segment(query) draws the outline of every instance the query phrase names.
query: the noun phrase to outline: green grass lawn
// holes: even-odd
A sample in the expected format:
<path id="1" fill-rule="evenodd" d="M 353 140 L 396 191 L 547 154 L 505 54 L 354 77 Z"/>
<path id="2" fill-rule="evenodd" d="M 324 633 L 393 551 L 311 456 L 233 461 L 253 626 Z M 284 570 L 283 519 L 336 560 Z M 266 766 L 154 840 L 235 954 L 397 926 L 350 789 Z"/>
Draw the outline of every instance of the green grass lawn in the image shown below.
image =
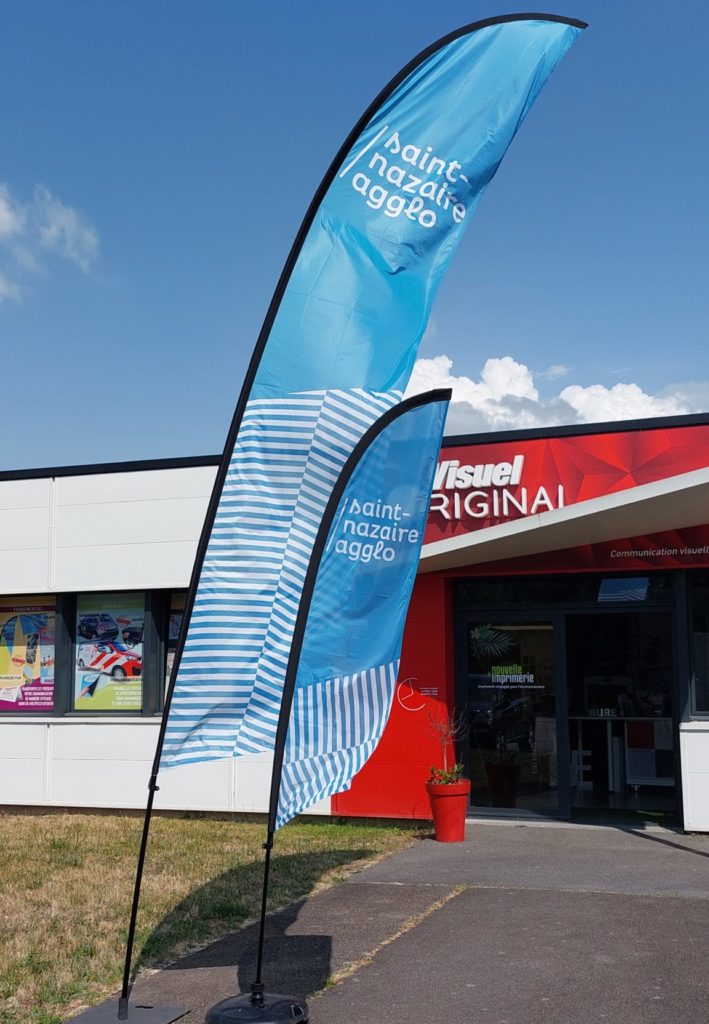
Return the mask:
<path id="1" fill-rule="evenodd" d="M 101 1000 L 120 984 L 139 840 L 142 821 L 136 817 L 117 815 L 0 813 L 0 1021 L 4 1024 L 60 1024 L 67 1016 Z M 155 817 L 152 823 L 134 957 L 140 969 L 165 963 L 185 951 L 236 928 L 259 914 L 265 829 L 264 824 L 193 817 Z M 337 881 L 364 864 L 411 844 L 419 833 L 405 828 L 325 823 L 295 823 L 277 832 L 272 858 L 269 907 L 275 909 Z"/>

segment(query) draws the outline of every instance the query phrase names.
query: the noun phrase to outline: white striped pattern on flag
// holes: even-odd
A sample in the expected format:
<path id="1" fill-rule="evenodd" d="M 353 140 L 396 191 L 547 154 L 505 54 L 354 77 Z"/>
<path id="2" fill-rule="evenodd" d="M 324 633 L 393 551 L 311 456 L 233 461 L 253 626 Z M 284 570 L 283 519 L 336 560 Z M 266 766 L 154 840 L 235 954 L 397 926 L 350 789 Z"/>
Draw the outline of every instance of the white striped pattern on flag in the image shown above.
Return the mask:
<path id="1" fill-rule="evenodd" d="M 280 827 L 319 800 L 348 789 L 352 778 L 368 759 L 380 740 L 390 713 L 395 690 L 399 664 L 398 660 L 389 664 L 370 668 L 355 674 L 296 687 L 286 742 L 276 828 Z"/>
<path id="2" fill-rule="evenodd" d="M 168 718 L 161 768 L 272 749 L 295 621 L 316 534 L 330 494 L 350 453 L 372 423 L 401 400 L 401 392 L 375 393 L 355 389 L 305 392 L 278 398 L 257 398 L 248 402 L 235 444 L 204 559 Z"/>

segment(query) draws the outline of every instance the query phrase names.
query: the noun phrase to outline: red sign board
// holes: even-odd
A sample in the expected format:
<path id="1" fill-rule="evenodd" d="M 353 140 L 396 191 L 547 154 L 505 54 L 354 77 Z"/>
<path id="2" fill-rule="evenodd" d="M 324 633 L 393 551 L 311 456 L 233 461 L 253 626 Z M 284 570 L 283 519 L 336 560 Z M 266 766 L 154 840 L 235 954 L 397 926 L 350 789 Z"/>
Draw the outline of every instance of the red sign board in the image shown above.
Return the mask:
<path id="1" fill-rule="evenodd" d="M 709 424 L 560 437 L 540 438 L 442 448 L 424 541 L 429 542 L 474 531 L 661 480 L 709 466 Z M 709 565 L 709 526 L 654 536 L 593 545 L 569 551 L 543 554 L 543 568 L 547 571 L 579 571 L 598 568 L 616 569 L 663 568 Z M 514 571 L 538 571 L 542 567 L 539 558 L 514 559 Z M 485 570 L 476 565 L 476 573 Z"/>

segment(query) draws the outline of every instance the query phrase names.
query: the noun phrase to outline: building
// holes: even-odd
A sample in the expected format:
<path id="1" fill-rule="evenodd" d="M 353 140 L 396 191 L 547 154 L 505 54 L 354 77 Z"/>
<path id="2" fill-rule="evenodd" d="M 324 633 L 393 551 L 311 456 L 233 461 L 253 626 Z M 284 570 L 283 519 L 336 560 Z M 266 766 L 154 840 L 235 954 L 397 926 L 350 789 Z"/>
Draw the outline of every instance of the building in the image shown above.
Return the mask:
<path id="1" fill-rule="evenodd" d="M 449 708 L 465 709 L 470 729 L 460 746 L 475 808 L 557 816 L 634 811 L 709 833 L 709 415 L 446 439 L 442 449 L 417 583 L 409 612 L 396 699 L 382 742 L 349 791 L 319 805 L 314 812 L 357 816 L 428 817 L 423 784 L 438 753 L 429 717 Z M 0 803 L 45 806 L 144 807 L 163 695 L 194 555 L 218 459 L 207 458 L 0 473 Z M 263 756 L 179 768 L 162 774 L 156 807 L 223 811 L 263 811 L 267 801 L 271 759 Z"/>

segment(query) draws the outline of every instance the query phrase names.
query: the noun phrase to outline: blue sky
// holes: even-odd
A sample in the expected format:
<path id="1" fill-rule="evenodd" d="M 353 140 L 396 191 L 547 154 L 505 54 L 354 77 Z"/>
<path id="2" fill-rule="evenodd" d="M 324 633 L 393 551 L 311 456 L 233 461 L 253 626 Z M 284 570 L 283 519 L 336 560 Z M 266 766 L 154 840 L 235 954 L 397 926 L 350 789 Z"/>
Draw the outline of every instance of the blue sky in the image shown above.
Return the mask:
<path id="1" fill-rule="evenodd" d="M 452 0 L 436 5 L 409 0 L 287 3 L 69 0 L 61 4 L 32 0 L 4 6 L 0 59 L 0 338 L 6 430 L 1 469 L 220 452 L 247 363 L 280 270 L 310 197 L 344 136 L 383 84 L 420 49 L 458 25 L 525 6 Z M 456 390 L 451 429 L 483 429 L 706 410 L 709 372 L 707 264 L 709 153 L 709 13 L 701 0 L 559 2 L 546 10 L 587 20 L 591 25 L 555 72 L 515 141 L 470 226 L 440 290 L 417 368 L 415 386 L 452 382 Z"/>

